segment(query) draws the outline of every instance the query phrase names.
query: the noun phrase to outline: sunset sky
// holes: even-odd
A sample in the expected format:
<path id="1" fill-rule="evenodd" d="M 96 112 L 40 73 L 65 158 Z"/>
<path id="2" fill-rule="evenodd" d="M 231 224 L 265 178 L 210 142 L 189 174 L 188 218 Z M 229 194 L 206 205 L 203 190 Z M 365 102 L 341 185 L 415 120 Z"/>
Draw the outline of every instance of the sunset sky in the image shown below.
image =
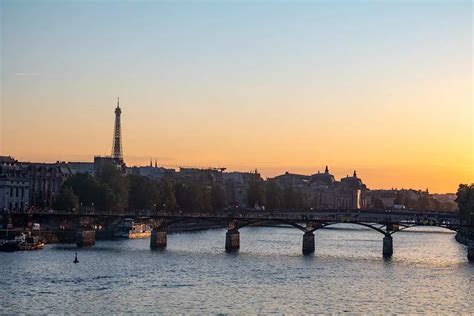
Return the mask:
<path id="1" fill-rule="evenodd" d="M 226 167 L 230 170 L 248 171 L 257 168 L 266 178 L 286 171 L 309 174 L 328 168 L 338 179 L 356 170 L 369 188 L 428 188 L 432 192 L 455 192 L 459 183 L 474 182 L 472 2 L 468 1 L 387 1 L 211 1 L 142 1 L 1 1 L 1 70 L 0 155 L 10 155 L 19 160 L 42 161 L 91 161 L 94 154 L 111 154 L 115 99 L 121 99 L 124 155 L 127 165 L 143 165 L 156 158 L 161 166 Z"/>

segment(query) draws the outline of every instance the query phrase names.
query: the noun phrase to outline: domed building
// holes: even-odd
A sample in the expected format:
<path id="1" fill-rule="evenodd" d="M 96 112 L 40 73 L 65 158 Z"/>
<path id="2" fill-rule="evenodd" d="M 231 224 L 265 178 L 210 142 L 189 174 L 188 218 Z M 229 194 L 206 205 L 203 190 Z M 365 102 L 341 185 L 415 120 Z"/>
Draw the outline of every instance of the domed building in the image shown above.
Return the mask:
<path id="1" fill-rule="evenodd" d="M 325 186 L 331 186 L 336 182 L 335 177 L 331 174 L 329 173 L 329 169 L 327 165 L 324 173 L 320 173 L 318 170 L 318 173 L 312 175 L 310 181 L 311 184 Z"/>
<path id="2" fill-rule="evenodd" d="M 366 189 L 366 187 L 363 183 L 361 179 L 357 177 L 357 174 L 355 170 L 352 177 L 349 177 L 348 175 L 344 178 L 341 179 L 341 183 L 347 187 L 347 188 L 356 189 L 362 189 L 362 188 Z"/>
<path id="3" fill-rule="evenodd" d="M 366 208 L 366 194 L 367 188 L 355 171 L 351 177 L 347 176 L 338 182 L 330 172 L 327 165 L 324 172 L 318 172 L 310 176 L 298 175 L 294 175 L 287 172 L 284 175 L 274 178 L 281 187 L 286 187 L 290 186 L 294 189 L 305 193 L 310 200 L 307 204 L 310 204 L 313 209 L 359 209 Z"/>
<path id="4" fill-rule="evenodd" d="M 356 171 L 354 171 L 353 176 L 349 177 L 348 175 L 340 180 L 340 203 L 352 209 L 366 208 L 367 205 L 366 198 L 367 187 L 357 175 Z"/>

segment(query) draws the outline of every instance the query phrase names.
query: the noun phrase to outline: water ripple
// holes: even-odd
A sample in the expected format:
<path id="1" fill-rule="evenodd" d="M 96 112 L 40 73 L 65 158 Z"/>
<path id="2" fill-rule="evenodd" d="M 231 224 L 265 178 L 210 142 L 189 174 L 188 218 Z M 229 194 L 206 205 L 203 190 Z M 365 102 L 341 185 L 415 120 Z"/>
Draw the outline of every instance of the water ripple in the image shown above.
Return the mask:
<path id="1" fill-rule="evenodd" d="M 43 251 L 1 254 L 2 277 L 0 281 L 0 311 L 5 314 L 16 313 L 91 313 L 95 314 L 126 313 L 195 314 L 257 314 L 373 313 L 380 314 L 409 313 L 473 313 L 474 265 L 468 263 L 464 247 L 455 242 L 452 234 L 438 233 L 436 229 L 425 231 L 401 232 L 394 235 L 394 256 L 387 261 L 381 257 L 382 239 L 381 234 L 361 228 L 323 230 L 315 232 L 316 252 L 310 256 L 301 255 L 302 234 L 297 229 L 250 227 L 241 230 L 241 251 L 230 254 L 224 252 L 225 230 L 215 230 L 190 234 L 175 234 L 168 236 L 168 250 L 155 252 L 148 250 L 149 240 L 98 241 L 95 247 L 77 250 L 73 245 L 48 245 Z M 71 263 L 78 250 L 79 264 Z"/>

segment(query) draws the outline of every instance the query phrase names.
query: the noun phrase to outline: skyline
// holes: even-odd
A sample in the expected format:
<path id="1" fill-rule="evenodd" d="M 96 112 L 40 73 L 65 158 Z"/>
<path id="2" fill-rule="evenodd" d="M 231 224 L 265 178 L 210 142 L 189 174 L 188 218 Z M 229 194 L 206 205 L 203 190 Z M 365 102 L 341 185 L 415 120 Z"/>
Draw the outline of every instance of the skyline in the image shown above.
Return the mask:
<path id="1" fill-rule="evenodd" d="M 40 3 L 3 1 L 1 5 L 2 15 L 2 106 L 0 154 L 31 161 L 90 161 L 94 154 L 110 154 L 115 97 L 121 97 L 124 158 L 128 165 L 147 165 L 152 157 L 162 166 L 226 167 L 230 170 L 250 171 L 256 168 L 267 178 L 286 172 L 312 174 L 328 165 L 338 179 L 356 170 L 369 188 L 412 188 L 441 193 L 455 191 L 459 183 L 473 182 L 472 39 L 472 3 L 467 1 L 399 4 L 386 2 L 329 5 L 323 2 L 290 4 L 277 2 L 236 4 L 230 3 L 143 3 L 139 6 L 124 2 L 81 3 L 50 1 Z"/>

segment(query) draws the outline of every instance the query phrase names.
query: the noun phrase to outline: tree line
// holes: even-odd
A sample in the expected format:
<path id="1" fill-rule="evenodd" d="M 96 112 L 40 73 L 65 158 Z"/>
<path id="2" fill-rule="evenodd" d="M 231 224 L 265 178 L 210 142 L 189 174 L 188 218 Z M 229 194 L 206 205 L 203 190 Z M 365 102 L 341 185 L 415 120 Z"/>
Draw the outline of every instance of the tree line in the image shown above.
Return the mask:
<path id="1" fill-rule="evenodd" d="M 55 200 L 54 207 L 59 210 L 78 210 L 82 208 L 91 208 L 95 210 L 109 213 L 130 211 L 142 209 L 171 210 L 216 212 L 233 205 L 229 205 L 225 190 L 221 185 L 215 184 L 208 186 L 198 183 L 182 183 L 166 176 L 159 181 L 155 181 L 140 175 L 123 175 L 112 163 L 103 165 L 94 175 L 78 173 L 68 178 L 62 186 L 60 192 Z M 247 204 L 251 207 L 265 206 L 267 210 L 290 209 L 303 209 L 309 207 L 307 198 L 301 192 L 290 187 L 282 188 L 273 180 L 264 181 L 256 177 L 250 181 L 247 193 Z"/>
<path id="2" fill-rule="evenodd" d="M 215 184 L 209 186 L 198 183 L 182 183 L 166 176 L 159 181 L 155 181 L 139 175 L 123 175 L 112 163 L 104 165 L 93 175 L 79 173 L 70 177 L 64 182 L 58 195 L 55 200 L 54 207 L 59 210 L 78 210 L 85 207 L 105 212 L 122 212 L 143 209 L 195 211 L 217 212 L 229 206 L 236 206 L 229 205 L 225 190 L 221 185 Z M 247 206 L 252 207 L 265 206 L 265 210 L 294 209 L 309 209 L 311 201 L 305 193 L 290 187 L 281 188 L 272 178 L 266 181 L 256 177 L 250 181 L 247 192 Z M 443 204 L 428 195 L 423 194 L 414 200 L 402 191 L 398 191 L 394 203 L 404 205 L 409 209 L 430 210 L 436 211 L 447 210 Z M 460 184 L 456 200 L 461 218 L 472 220 L 474 213 L 474 185 Z"/>
<path id="3" fill-rule="evenodd" d="M 152 209 L 168 211 L 178 209 L 186 211 L 217 211 L 225 208 L 227 204 L 224 189 L 216 184 L 210 187 L 196 183 L 190 184 L 179 183 L 169 178 L 165 177 L 158 182 L 139 175 L 123 175 L 112 163 L 103 165 L 94 175 L 78 173 L 68 178 L 62 186 L 60 192 L 55 201 L 54 207 L 59 210 L 79 210 L 83 208 L 92 208 L 97 211 L 118 213 L 142 209 Z"/>
<path id="4" fill-rule="evenodd" d="M 460 219 L 468 221 L 472 225 L 474 225 L 474 183 L 469 185 L 467 184 L 460 184 L 458 190 L 456 194 L 457 195 L 456 202 L 458 205 Z M 474 235 L 474 232 L 471 233 Z"/>
<path id="5" fill-rule="evenodd" d="M 265 209 L 270 210 L 276 210 L 283 209 L 287 210 L 306 209 L 311 206 L 310 199 L 302 192 L 291 187 L 285 187 L 283 188 L 277 184 L 275 180 L 271 179 L 264 181 L 255 179 L 250 182 L 249 186 L 247 202 L 250 207 L 259 206 L 265 206 Z"/>

